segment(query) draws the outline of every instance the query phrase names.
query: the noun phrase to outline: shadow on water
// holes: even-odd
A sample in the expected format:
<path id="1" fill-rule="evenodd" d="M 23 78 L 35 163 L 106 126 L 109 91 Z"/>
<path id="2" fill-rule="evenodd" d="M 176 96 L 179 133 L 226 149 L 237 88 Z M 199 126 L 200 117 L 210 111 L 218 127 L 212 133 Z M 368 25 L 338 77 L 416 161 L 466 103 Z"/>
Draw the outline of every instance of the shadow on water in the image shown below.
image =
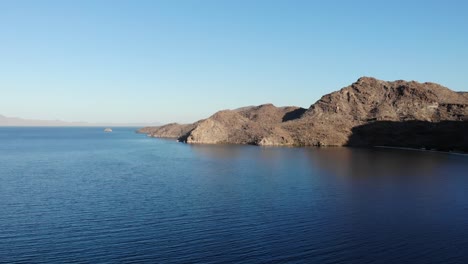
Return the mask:
<path id="1" fill-rule="evenodd" d="M 413 177 L 419 175 L 428 176 L 439 172 L 438 168 L 452 161 L 456 162 L 460 159 L 467 159 L 467 156 L 456 156 L 444 153 L 432 152 L 421 152 L 395 149 L 339 147 L 321 148 L 310 147 L 302 148 L 272 147 L 264 147 L 237 145 L 189 145 L 195 154 L 209 159 L 230 161 L 237 160 L 249 160 L 258 166 L 268 166 L 272 168 L 286 167 L 311 171 L 322 171 L 340 177 L 354 178 L 377 177 L 392 176 L 390 177 L 412 175 Z"/>
<path id="2" fill-rule="evenodd" d="M 352 134 L 347 143 L 348 146 L 384 146 L 401 147 L 418 148 L 433 149 L 447 151 L 459 151 L 468 152 L 468 121 L 445 121 L 437 123 L 422 121 L 409 121 L 403 122 L 381 121 L 374 122 L 352 128 Z"/>
<path id="3" fill-rule="evenodd" d="M 338 176 L 355 178 L 378 177 L 383 176 L 414 175 L 429 175 L 435 173 L 440 165 L 448 162 L 452 158 L 450 155 L 442 153 L 435 153 L 408 151 L 395 149 L 366 149 L 342 147 L 326 148 L 310 149 L 306 153 L 309 158 L 310 164 L 322 171 Z"/>

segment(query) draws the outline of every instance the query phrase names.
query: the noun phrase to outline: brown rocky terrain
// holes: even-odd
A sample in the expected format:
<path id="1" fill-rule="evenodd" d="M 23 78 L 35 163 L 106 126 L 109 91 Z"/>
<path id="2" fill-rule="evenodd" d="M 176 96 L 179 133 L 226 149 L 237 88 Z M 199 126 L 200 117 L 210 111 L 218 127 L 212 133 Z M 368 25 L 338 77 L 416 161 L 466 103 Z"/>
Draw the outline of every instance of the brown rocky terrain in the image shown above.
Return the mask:
<path id="1" fill-rule="evenodd" d="M 287 133 L 279 128 L 278 124 L 291 120 L 296 119 L 307 110 L 299 107 L 276 107 L 270 103 L 265 105 L 246 107 L 233 110 L 223 110 L 216 113 L 207 119 L 201 120 L 193 124 L 181 124 L 173 123 L 157 127 L 144 127 L 137 132 L 147 134 L 153 137 L 175 138 L 188 143 L 195 143 L 214 144 L 221 143 L 244 144 L 261 144 L 261 140 L 267 136 L 271 136 L 278 135 L 288 137 Z"/>
<path id="2" fill-rule="evenodd" d="M 154 128 L 144 128 L 139 131 L 157 137 L 172 137 L 188 143 L 216 144 L 221 143 L 267 145 L 316 146 L 363 146 L 378 145 L 444 148 L 467 150 L 466 142 L 468 115 L 468 93 L 456 92 L 435 83 L 421 83 L 413 81 L 397 81 L 389 82 L 367 77 L 363 77 L 354 83 L 338 91 L 325 95 L 308 109 L 297 107 L 276 107 L 270 104 L 261 105 L 256 107 L 246 107 L 234 110 L 222 110 L 208 118 L 189 125 L 171 124 Z"/>
<path id="3" fill-rule="evenodd" d="M 195 127 L 197 123 L 191 124 L 185 124 L 171 123 L 162 126 L 146 127 L 142 128 L 137 131 L 139 133 L 146 134 L 152 137 L 167 138 L 178 138 L 186 134 L 190 131 Z"/>
<path id="4" fill-rule="evenodd" d="M 367 77 L 363 77 L 353 84 L 338 91 L 324 96 L 309 108 L 301 118 L 292 124 L 286 124 L 286 127 L 298 145 L 323 145 L 336 146 L 349 145 L 349 139 L 353 132 L 352 128 L 368 124 L 383 121 L 405 122 L 415 120 L 436 123 L 442 121 L 467 121 L 468 113 L 468 100 L 463 94 L 454 92 L 447 88 L 437 84 L 400 81 L 387 82 Z"/>

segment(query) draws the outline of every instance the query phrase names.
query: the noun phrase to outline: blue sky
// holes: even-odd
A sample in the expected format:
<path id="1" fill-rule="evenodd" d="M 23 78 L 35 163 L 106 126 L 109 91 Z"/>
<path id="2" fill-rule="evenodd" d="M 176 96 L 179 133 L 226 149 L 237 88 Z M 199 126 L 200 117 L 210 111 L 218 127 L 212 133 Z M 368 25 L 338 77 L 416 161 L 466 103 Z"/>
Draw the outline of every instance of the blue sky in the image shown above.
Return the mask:
<path id="1" fill-rule="evenodd" d="M 220 1 L 199 0 L 135 1 L 46 1 L 0 0 L 0 114 L 27 118 L 98 122 L 189 122 L 206 117 L 218 110 L 267 103 L 308 107 L 323 95 L 348 85 L 362 76 L 371 76 L 386 80 L 400 79 L 437 82 L 455 90 L 468 90 L 468 3 L 464 1 L 300 1 L 293 0 L 277 1 Z"/>

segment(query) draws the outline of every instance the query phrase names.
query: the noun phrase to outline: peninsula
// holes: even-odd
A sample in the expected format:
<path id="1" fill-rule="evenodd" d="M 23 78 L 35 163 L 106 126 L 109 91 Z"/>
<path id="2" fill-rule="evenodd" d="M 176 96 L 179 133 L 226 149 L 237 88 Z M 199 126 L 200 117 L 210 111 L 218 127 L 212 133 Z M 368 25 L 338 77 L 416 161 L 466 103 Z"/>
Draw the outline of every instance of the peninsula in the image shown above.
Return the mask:
<path id="1" fill-rule="evenodd" d="M 176 138 L 180 141 L 193 144 L 248 144 L 264 146 L 356 146 L 360 147 L 381 146 L 420 148 L 453 151 L 468 151 L 468 93 L 454 91 L 435 83 L 397 80 L 390 82 L 368 77 L 362 77 L 352 84 L 338 91 L 325 95 L 307 109 L 293 106 L 277 107 L 271 104 L 220 111 L 209 117 L 190 124 L 181 124 L 173 123 L 161 126 L 143 128 L 137 131 L 153 137 Z"/>

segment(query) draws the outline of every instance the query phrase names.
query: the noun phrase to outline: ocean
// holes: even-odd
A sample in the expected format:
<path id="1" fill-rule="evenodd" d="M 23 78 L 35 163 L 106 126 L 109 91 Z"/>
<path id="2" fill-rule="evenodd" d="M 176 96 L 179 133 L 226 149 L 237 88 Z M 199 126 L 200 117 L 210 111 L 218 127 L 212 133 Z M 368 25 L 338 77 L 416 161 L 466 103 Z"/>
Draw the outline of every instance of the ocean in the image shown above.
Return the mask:
<path id="1" fill-rule="evenodd" d="M 468 156 L 450 154 L 386 149 L 256 147 L 232 145 L 188 145 L 171 140 L 150 138 L 135 132 L 135 128 L 115 128 L 113 133 L 104 133 L 102 128 L 0 128 L 0 263 L 360 263 L 468 263 Z"/>

